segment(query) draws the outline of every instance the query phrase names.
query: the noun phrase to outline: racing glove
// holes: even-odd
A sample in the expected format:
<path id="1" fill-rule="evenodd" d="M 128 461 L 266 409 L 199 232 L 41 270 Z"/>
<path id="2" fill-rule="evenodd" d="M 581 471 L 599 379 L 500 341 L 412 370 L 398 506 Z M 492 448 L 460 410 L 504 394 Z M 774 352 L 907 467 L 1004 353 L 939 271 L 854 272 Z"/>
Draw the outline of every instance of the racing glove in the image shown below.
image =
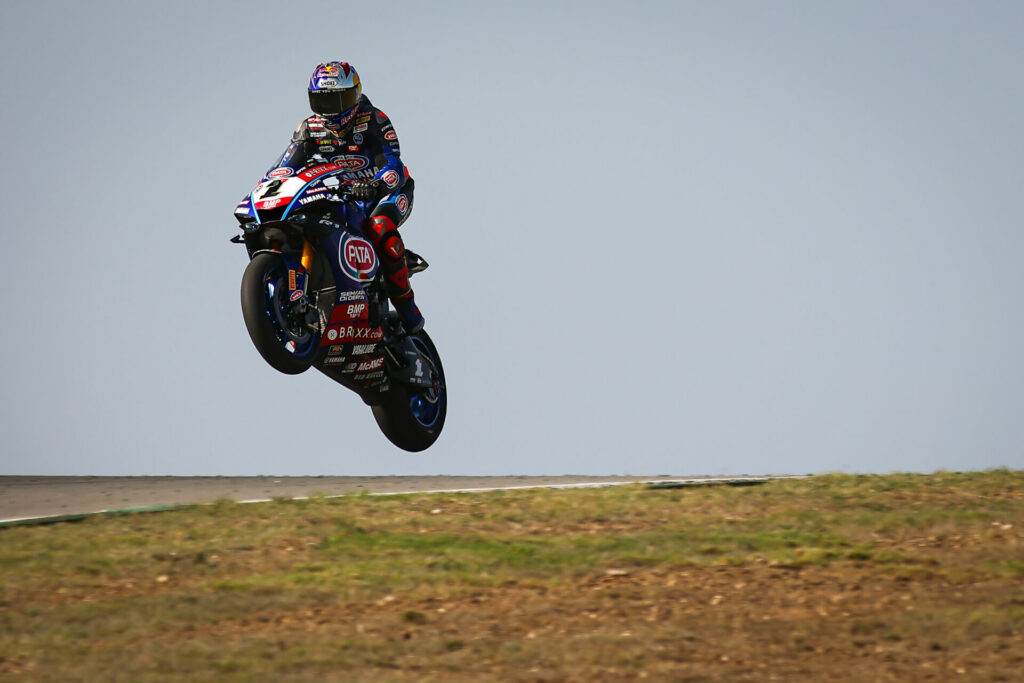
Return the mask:
<path id="1" fill-rule="evenodd" d="M 348 186 L 350 195 L 356 199 L 362 201 L 374 201 L 380 197 L 383 184 L 379 179 L 365 181 L 353 181 Z"/>

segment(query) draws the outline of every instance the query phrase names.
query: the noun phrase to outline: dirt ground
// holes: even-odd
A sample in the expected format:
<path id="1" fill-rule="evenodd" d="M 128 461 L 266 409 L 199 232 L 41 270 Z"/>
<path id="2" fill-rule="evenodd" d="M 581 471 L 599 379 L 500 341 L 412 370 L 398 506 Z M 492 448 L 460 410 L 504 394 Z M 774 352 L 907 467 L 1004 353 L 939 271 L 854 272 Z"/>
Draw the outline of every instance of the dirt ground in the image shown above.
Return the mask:
<path id="1" fill-rule="evenodd" d="M 410 601 L 397 594 L 374 602 L 288 611 L 216 626 L 221 639 L 265 639 L 282 651 L 311 639 L 359 641 L 362 652 L 351 657 L 351 669 L 338 678 L 323 674 L 329 680 L 456 680 L 585 681 L 620 679 L 662 681 L 949 681 L 1020 681 L 1024 675 L 1024 635 L 1009 623 L 986 619 L 984 606 L 1024 605 L 1024 591 L 1007 594 L 1001 583 L 953 585 L 936 577 L 881 576 L 867 568 L 696 567 L 676 572 L 612 570 L 563 588 L 516 586 L 481 591 L 463 598 Z M 937 632 L 927 628 L 930 612 L 945 624 L 950 611 L 963 610 L 964 618 L 959 628 Z M 198 632 L 166 637 L 204 638 Z"/>

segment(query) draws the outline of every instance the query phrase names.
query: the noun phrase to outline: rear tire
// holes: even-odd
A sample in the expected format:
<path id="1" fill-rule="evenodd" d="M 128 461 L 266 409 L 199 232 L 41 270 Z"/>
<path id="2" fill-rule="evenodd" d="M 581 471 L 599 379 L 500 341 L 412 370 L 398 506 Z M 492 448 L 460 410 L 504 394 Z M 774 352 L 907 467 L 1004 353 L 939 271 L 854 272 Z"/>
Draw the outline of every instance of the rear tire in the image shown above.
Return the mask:
<path id="1" fill-rule="evenodd" d="M 445 421 L 447 408 L 447 392 L 443 368 L 439 355 L 432 341 L 424 330 L 410 336 L 419 351 L 431 362 L 435 378 L 434 387 L 426 390 L 393 381 L 381 404 L 372 406 L 373 415 L 380 429 L 393 444 L 406 451 L 415 452 L 423 451 L 434 443 L 440 435 Z"/>
<path id="2" fill-rule="evenodd" d="M 259 353 L 273 367 L 284 374 L 300 374 L 309 368 L 315 359 L 319 346 L 320 337 L 309 330 L 292 312 L 294 304 L 288 300 L 288 267 L 280 256 L 270 253 L 262 253 L 255 256 L 245 269 L 241 284 L 241 302 L 243 317 L 250 337 Z"/>

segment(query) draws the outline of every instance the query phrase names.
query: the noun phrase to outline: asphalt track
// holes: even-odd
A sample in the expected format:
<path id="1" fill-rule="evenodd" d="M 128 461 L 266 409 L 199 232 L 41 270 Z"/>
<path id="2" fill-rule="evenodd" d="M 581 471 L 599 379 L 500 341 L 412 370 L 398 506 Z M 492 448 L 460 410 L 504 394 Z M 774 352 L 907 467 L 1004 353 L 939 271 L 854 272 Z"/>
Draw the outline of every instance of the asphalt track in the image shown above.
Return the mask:
<path id="1" fill-rule="evenodd" d="M 718 484 L 756 484 L 768 480 L 762 477 L 676 477 L 663 475 L 650 477 L 638 476 L 601 477 L 587 476 L 514 476 L 492 477 L 452 476 L 400 476 L 360 477 L 328 476 L 308 477 L 103 477 L 21 476 L 0 476 L 0 525 L 60 520 L 68 517 L 142 509 L 158 509 L 182 505 L 211 503 L 219 499 L 252 502 L 282 497 L 291 498 L 324 495 L 332 496 L 365 493 L 381 495 L 411 492 L 559 487 L 605 486 L 640 482 L 655 486 Z"/>

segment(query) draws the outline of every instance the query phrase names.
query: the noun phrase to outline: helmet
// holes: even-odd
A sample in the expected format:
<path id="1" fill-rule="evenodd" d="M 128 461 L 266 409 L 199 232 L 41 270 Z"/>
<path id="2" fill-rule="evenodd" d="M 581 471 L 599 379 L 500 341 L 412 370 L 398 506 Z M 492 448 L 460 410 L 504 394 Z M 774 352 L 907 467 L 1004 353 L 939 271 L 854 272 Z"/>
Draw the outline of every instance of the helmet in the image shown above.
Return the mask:
<path id="1" fill-rule="evenodd" d="M 308 89 L 310 107 L 314 113 L 330 119 L 350 119 L 353 114 L 361 96 L 361 84 L 357 72 L 346 62 L 334 61 L 318 65 L 310 78 Z"/>

